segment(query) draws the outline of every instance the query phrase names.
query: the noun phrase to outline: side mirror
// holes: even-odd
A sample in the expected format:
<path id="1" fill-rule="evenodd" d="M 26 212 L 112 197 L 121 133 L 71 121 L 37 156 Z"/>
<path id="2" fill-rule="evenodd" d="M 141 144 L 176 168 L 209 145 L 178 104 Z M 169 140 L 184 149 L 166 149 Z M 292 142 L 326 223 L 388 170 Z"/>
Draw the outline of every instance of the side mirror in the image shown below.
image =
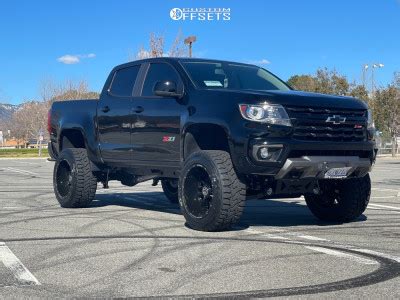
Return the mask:
<path id="1" fill-rule="evenodd" d="M 162 81 L 156 82 L 156 83 L 153 89 L 153 93 L 158 96 L 164 97 L 168 97 L 181 98 L 182 94 L 177 92 L 177 87 L 175 82 L 166 80 L 167 81 Z"/>

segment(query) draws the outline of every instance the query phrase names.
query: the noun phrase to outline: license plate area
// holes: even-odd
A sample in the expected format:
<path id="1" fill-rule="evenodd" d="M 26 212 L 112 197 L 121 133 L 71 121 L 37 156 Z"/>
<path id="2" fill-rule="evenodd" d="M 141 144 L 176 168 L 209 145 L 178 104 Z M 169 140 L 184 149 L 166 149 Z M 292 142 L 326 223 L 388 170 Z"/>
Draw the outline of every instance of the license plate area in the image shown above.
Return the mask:
<path id="1" fill-rule="evenodd" d="M 335 179 L 346 178 L 348 175 L 351 168 L 352 167 L 342 167 L 338 168 L 332 168 L 325 172 L 324 177 L 325 178 Z"/>

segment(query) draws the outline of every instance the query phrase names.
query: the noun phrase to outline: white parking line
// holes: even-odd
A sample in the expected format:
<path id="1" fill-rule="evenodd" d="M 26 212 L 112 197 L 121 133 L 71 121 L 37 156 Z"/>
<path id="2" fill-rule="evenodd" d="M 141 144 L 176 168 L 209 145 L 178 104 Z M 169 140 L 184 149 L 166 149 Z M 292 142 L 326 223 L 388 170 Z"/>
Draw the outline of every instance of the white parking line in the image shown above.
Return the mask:
<path id="1" fill-rule="evenodd" d="M 318 241 L 329 241 L 328 239 L 322 238 L 317 237 L 308 235 L 299 235 L 296 237 L 309 240 Z"/>
<path id="2" fill-rule="evenodd" d="M 388 209 L 382 208 L 372 207 L 368 207 L 369 210 L 385 211 L 386 211 L 387 213 Z M 389 210 L 390 213 L 395 214 L 400 214 L 400 211 L 394 210 Z"/>
<path id="3" fill-rule="evenodd" d="M 285 236 L 288 236 L 299 239 L 303 239 L 315 241 L 327 242 L 330 240 L 323 238 L 317 237 L 309 235 L 303 235 L 305 234 L 287 232 L 280 230 L 275 230 L 273 231 L 281 234 L 281 235 L 266 233 L 255 229 L 249 228 L 245 229 L 247 230 L 243 230 L 247 233 L 254 234 L 258 234 L 268 238 L 286 240 L 290 240 L 290 238 Z"/>
<path id="4" fill-rule="evenodd" d="M 290 239 L 279 235 L 268 233 L 258 230 L 252 228 L 248 228 L 244 230 L 243 231 L 247 233 L 252 234 L 260 235 L 260 236 L 272 239 L 287 240 L 289 240 Z"/>
<path id="5" fill-rule="evenodd" d="M 24 164 L 24 165 L 28 164 L 31 165 L 40 165 L 40 163 L 31 162 L 23 161 L 15 161 L 12 163 Z"/>
<path id="6" fill-rule="evenodd" d="M 400 207 L 396 207 L 392 206 L 382 205 L 371 203 L 370 202 L 369 206 L 380 208 L 384 208 L 396 210 L 400 210 Z"/>
<path id="7" fill-rule="evenodd" d="M 7 171 L 9 171 L 21 174 L 28 175 L 38 176 L 40 174 L 32 172 L 20 169 L 18 169 L 10 167 L 5 167 L 7 168 L 2 168 L 2 170 Z"/>
<path id="8" fill-rule="evenodd" d="M 365 249 L 353 249 L 353 250 L 364 253 L 369 254 L 375 255 L 386 258 L 396 261 L 400 263 L 400 257 L 395 256 L 388 254 L 383 253 L 371 250 Z"/>
<path id="9" fill-rule="evenodd" d="M 371 188 L 371 190 L 382 191 L 389 191 L 400 192 L 400 190 L 398 189 L 382 188 Z"/>
<path id="10" fill-rule="evenodd" d="M 303 246 L 308 249 L 315 251 L 334 256 L 349 259 L 356 262 L 363 264 L 371 265 L 378 264 L 378 262 L 373 260 L 363 258 L 353 255 L 335 250 L 330 249 L 322 247 L 310 246 Z"/>
<path id="11" fill-rule="evenodd" d="M 0 207 L 2 209 L 26 209 L 30 207 L 24 206 L 26 207 L 17 206 L 19 207 L 15 206 L 7 206 L 5 207 Z"/>
<path id="12" fill-rule="evenodd" d="M 249 227 L 250 228 L 248 228 L 242 231 L 244 232 L 252 234 L 265 234 L 265 232 L 257 230 L 254 229 Z"/>
<path id="13" fill-rule="evenodd" d="M 285 240 L 289 240 L 289 238 L 273 234 L 265 233 L 267 234 L 263 234 L 262 236 L 273 239 Z"/>
<path id="14" fill-rule="evenodd" d="M 35 277 L 22 263 L 4 243 L 0 241 L 0 259 L 3 263 L 12 273 L 21 285 L 40 285 L 40 283 Z"/>

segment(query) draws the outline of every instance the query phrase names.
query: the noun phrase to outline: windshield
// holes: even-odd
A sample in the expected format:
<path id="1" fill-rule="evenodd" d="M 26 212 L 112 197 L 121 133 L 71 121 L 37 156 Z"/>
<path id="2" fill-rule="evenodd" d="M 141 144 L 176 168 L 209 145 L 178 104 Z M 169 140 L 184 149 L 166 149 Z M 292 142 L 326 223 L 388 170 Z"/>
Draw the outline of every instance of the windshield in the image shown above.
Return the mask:
<path id="1" fill-rule="evenodd" d="M 183 66 L 192 80 L 198 88 L 217 89 L 229 89 L 252 90 L 281 90 L 286 91 L 290 89 L 284 82 L 269 72 L 259 67 L 239 64 L 218 62 L 182 62 Z"/>

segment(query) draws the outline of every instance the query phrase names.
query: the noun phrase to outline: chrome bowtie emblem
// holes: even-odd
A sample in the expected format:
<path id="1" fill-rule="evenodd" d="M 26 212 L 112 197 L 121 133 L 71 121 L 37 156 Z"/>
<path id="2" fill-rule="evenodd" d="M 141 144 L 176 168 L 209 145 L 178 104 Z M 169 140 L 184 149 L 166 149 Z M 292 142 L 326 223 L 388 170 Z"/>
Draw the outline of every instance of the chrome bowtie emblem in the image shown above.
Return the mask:
<path id="1" fill-rule="evenodd" d="M 339 116 L 341 115 L 332 115 L 334 116 L 329 116 L 326 120 L 326 122 L 329 122 L 335 124 L 340 124 L 345 122 L 346 120 L 346 118 L 344 117 Z"/>

